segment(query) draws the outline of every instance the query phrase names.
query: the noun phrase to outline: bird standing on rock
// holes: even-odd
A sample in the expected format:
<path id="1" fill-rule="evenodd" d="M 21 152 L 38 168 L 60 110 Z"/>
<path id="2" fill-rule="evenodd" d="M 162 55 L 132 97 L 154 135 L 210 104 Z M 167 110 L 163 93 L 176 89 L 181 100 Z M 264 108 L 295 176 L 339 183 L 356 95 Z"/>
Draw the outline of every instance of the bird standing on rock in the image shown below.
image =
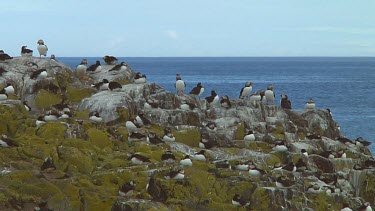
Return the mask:
<path id="1" fill-rule="evenodd" d="M 197 86 L 193 88 L 190 92 L 191 95 L 194 95 L 198 96 L 199 99 L 202 94 L 203 94 L 204 90 L 204 87 L 203 87 L 201 82 L 200 82 L 196 85 Z"/>
<path id="2" fill-rule="evenodd" d="M 181 74 L 176 74 L 176 79 L 175 86 L 177 95 L 178 94 L 181 92 L 180 96 L 181 95 L 182 96 L 184 95 L 184 91 L 186 87 L 186 84 L 182 79 L 180 75 Z"/>
<path id="3" fill-rule="evenodd" d="M 232 204 L 237 207 L 246 207 L 250 205 L 250 202 L 243 197 L 239 194 L 235 194 L 232 200 Z"/>
<path id="4" fill-rule="evenodd" d="M 6 60 L 13 59 L 13 57 L 11 57 L 7 54 L 3 52 L 5 51 L 1 50 L 0 51 L 0 61 L 5 61 Z"/>
<path id="5" fill-rule="evenodd" d="M 265 94 L 266 102 L 268 104 L 269 104 L 273 105 L 274 103 L 275 98 L 275 94 L 273 90 L 274 90 L 274 86 L 271 84 L 270 84 L 264 94 Z"/>
<path id="6" fill-rule="evenodd" d="M 115 71 L 126 70 L 128 66 L 125 62 L 121 62 L 120 64 L 116 65 L 111 69 L 110 68 L 109 73 L 111 71 Z"/>
<path id="7" fill-rule="evenodd" d="M 220 102 L 221 106 L 227 109 L 231 108 L 231 103 L 228 96 L 227 95 L 223 95 L 225 96 L 222 96 Z"/>
<path id="8" fill-rule="evenodd" d="M 210 96 L 205 98 L 207 102 L 211 105 L 215 105 L 219 103 L 219 97 L 214 89 L 213 91 L 212 89 L 211 94 Z"/>
<path id="9" fill-rule="evenodd" d="M 146 77 L 147 78 L 145 74 L 141 74 L 140 72 L 137 72 L 134 78 L 134 83 L 138 84 L 143 83 L 147 82 L 146 81 Z"/>
<path id="10" fill-rule="evenodd" d="M 32 50 L 28 49 L 27 50 L 27 46 L 22 46 L 21 51 L 21 56 L 28 56 L 26 57 L 32 56 L 33 52 Z"/>
<path id="11" fill-rule="evenodd" d="M 311 97 L 308 102 L 306 102 L 304 109 L 308 111 L 314 110 L 315 108 L 315 103 L 313 99 Z"/>
<path id="12" fill-rule="evenodd" d="M 87 60 L 85 59 L 84 58 L 78 66 L 77 64 L 76 71 L 77 73 L 81 74 L 85 74 L 85 73 L 87 69 Z"/>
<path id="13" fill-rule="evenodd" d="M 96 61 L 96 63 L 90 66 L 85 70 L 88 71 L 93 72 L 96 71 L 100 71 L 101 70 L 101 66 L 100 61 Z"/>
<path id="14" fill-rule="evenodd" d="M 111 65 L 115 65 L 117 62 L 117 58 L 113 56 L 109 56 L 107 55 L 103 57 L 103 61 L 104 60 L 106 64 Z"/>
<path id="15" fill-rule="evenodd" d="M 288 98 L 288 96 L 284 94 L 279 95 L 281 96 L 281 108 L 286 109 L 292 109 L 291 102 Z"/>
<path id="16" fill-rule="evenodd" d="M 246 82 L 245 87 L 242 88 L 240 94 L 239 98 L 242 99 L 246 98 L 249 99 L 249 97 L 252 91 L 252 82 Z"/>
<path id="17" fill-rule="evenodd" d="M 41 58 L 42 55 L 46 57 L 48 49 L 49 48 L 45 45 L 43 40 L 41 38 L 39 41 L 38 39 L 37 45 L 38 43 L 38 47 L 37 48 Z"/>

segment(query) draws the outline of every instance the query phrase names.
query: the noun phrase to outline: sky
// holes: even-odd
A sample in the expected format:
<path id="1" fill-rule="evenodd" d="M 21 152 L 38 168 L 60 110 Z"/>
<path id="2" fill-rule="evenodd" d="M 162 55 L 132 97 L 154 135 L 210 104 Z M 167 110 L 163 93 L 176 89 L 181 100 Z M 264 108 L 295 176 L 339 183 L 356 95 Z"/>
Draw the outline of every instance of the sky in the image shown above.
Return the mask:
<path id="1" fill-rule="evenodd" d="M 165 0 L 154 1 L 150 0 L 108 0 L 104 1 L 72 0 L 24 0 L 10 1 L 0 0 L 1 35 L 0 48 L 12 56 L 19 56 L 22 44 L 36 51 L 38 39 L 43 39 L 49 50 L 49 54 L 54 53 L 56 57 L 79 56 L 98 56 L 111 55 L 119 57 L 191 57 L 196 56 L 213 57 L 238 56 L 255 57 L 264 56 L 268 57 L 279 56 L 375 56 L 375 0 L 345 0 L 269 0 L 265 1 L 255 0 L 191 0 L 187 1 Z"/>

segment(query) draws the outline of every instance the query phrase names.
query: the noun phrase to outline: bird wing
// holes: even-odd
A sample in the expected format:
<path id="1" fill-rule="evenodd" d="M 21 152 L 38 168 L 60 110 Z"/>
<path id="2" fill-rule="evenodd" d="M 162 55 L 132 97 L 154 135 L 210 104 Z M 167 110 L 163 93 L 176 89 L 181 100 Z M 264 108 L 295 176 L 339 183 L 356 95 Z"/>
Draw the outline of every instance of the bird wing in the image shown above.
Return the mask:
<path id="1" fill-rule="evenodd" d="M 245 87 L 243 87 L 240 92 L 240 94 L 239 98 L 241 98 L 243 91 Z"/>

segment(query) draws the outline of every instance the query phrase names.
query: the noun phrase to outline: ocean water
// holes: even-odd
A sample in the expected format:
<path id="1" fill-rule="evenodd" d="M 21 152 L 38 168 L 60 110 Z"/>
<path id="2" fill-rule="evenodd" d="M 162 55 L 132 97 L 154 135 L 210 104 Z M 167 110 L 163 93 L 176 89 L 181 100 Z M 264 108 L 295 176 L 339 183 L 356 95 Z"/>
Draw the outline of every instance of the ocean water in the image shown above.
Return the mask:
<path id="1" fill-rule="evenodd" d="M 141 72 L 147 75 L 147 80 L 158 84 L 170 91 L 174 92 L 175 73 L 180 73 L 187 85 L 186 94 L 200 81 L 205 88 L 204 97 L 209 96 L 211 90 L 216 90 L 219 96 L 227 95 L 231 98 L 238 98 L 241 89 L 247 81 L 253 81 L 253 91 L 264 89 L 270 84 L 274 84 L 276 96 L 276 101 L 279 105 L 281 93 L 287 94 L 294 110 L 302 110 L 305 103 L 309 98 L 313 98 L 318 109 L 330 109 L 336 122 L 340 124 L 341 131 L 347 137 L 353 139 L 361 136 L 370 141 L 375 142 L 375 58 L 363 58 L 303 57 L 258 58 L 252 57 L 228 58 L 165 58 L 140 58 L 131 57 L 118 59 L 127 63 L 137 72 Z M 73 68 L 81 62 L 81 57 L 66 57 L 57 59 Z M 87 58 L 90 66 L 98 60 L 104 63 L 101 58 Z M 370 150 L 375 153 L 375 144 L 371 144 Z"/>

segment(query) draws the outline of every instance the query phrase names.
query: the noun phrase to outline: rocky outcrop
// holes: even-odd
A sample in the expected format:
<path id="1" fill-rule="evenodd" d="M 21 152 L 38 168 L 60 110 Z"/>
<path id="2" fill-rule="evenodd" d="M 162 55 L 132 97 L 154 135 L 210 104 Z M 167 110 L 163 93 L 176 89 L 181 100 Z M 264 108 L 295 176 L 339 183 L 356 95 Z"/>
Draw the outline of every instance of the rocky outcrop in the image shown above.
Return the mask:
<path id="1" fill-rule="evenodd" d="M 345 203 L 357 210 L 366 201 L 375 204 L 375 182 L 374 169 L 375 161 L 367 147 L 343 137 L 328 111 L 322 110 L 300 111 L 286 110 L 274 105 L 253 104 L 241 99 L 231 100 L 231 108 L 210 105 L 204 100 L 189 96 L 178 96 L 153 83 L 134 84 L 132 68 L 115 72 L 107 70 L 114 66 L 104 65 L 101 71 L 89 73 L 83 77 L 65 65 L 54 61 L 32 57 L 21 57 L 1 62 L 0 66 L 7 71 L 0 78 L 1 89 L 8 81 L 14 84 L 17 93 L 0 102 L 0 133 L 13 140 L 15 147 L 0 147 L 0 210 L 28 210 L 38 208 L 58 210 L 144 210 L 152 209 L 189 210 L 233 210 L 232 197 L 238 193 L 251 204 L 247 208 L 254 210 L 340 210 Z M 145 137 L 135 138 L 130 141 L 125 122 L 136 117 L 140 112 L 152 122 L 136 130 L 146 136 L 151 130 L 163 139 L 165 128 L 169 127 L 176 140 L 155 145 L 147 142 Z M 54 104 L 68 103 L 72 117 L 37 125 L 35 119 L 49 111 L 63 112 Z M 122 89 L 115 91 L 93 89 L 90 84 L 104 80 L 120 82 Z M 132 180 L 136 183 L 132 196 L 121 196 L 118 192 L 121 186 Z M 30 79 L 30 73 L 41 68 L 47 69 L 48 77 L 41 79 Z M 201 151 L 200 142 L 204 138 L 206 145 L 206 161 L 197 160 L 195 154 Z M 151 161 L 135 164 L 130 158 L 135 152 L 146 157 Z M 163 161 L 161 157 L 168 149 L 177 159 L 173 162 Z M 191 155 L 192 167 L 182 167 L 179 162 L 187 155 Z M 89 114 L 96 110 L 102 118 L 102 122 L 89 121 Z M 184 179 L 170 179 L 166 176 L 183 169 Z M 55 168 L 44 169 L 40 168 L 47 158 L 52 159 Z M 260 170 L 259 175 L 249 172 L 247 165 L 253 164 Z M 244 136 L 252 130 L 255 141 L 245 141 Z M 31 111 L 27 111 L 22 103 L 25 99 L 31 106 Z M 284 166 L 284 169 L 275 169 L 276 165 Z M 298 166 L 293 172 L 293 163 Z"/>

